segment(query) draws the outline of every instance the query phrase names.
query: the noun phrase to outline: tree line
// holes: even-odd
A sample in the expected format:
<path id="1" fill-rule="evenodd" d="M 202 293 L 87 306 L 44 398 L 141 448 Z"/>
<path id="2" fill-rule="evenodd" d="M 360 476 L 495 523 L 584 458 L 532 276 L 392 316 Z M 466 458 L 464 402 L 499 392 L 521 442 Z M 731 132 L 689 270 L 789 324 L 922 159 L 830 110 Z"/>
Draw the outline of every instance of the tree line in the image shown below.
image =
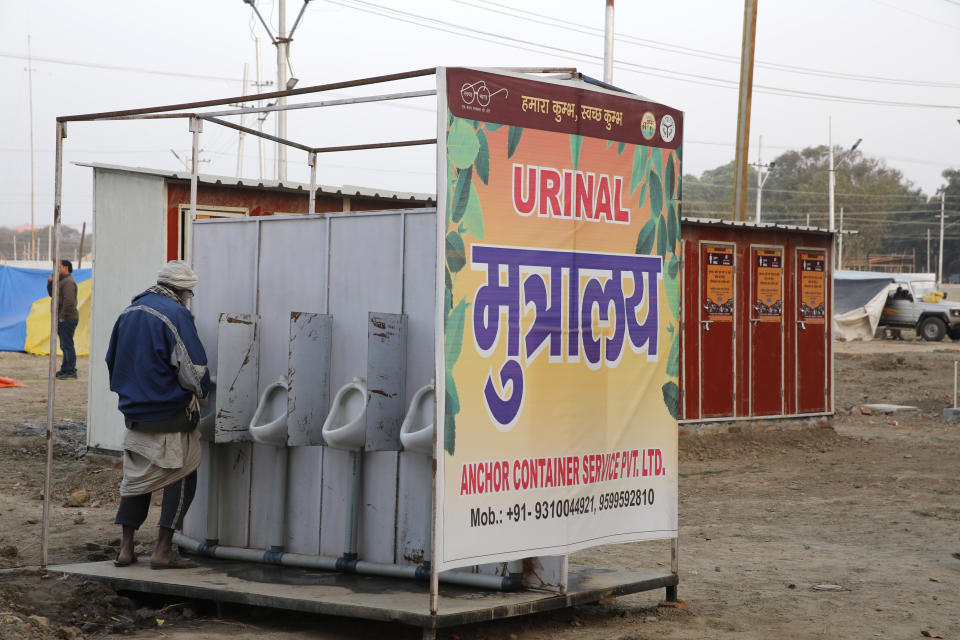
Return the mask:
<path id="1" fill-rule="evenodd" d="M 848 152 L 835 147 L 835 225 L 840 228 L 840 212 L 843 208 L 843 230 L 858 232 L 843 238 L 843 267 L 878 268 L 884 256 L 904 256 L 918 272 L 927 270 L 927 230 L 930 234 L 930 271 L 936 270 L 939 235 L 941 193 L 945 195 L 944 275 L 960 274 L 960 171 L 949 167 L 943 171 L 944 184 L 932 195 L 925 194 L 904 177 L 900 171 L 889 167 L 880 159 L 870 157 L 856 150 Z M 825 145 L 784 152 L 775 159 L 761 190 L 761 221 L 827 228 L 828 221 L 829 148 Z M 733 161 L 705 172 L 700 177 L 683 175 L 682 208 L 683 217 L 730 218 L 732 209 Z M 757 194 L 757 169 L 749 167 L 747 220 L 754 220 Z"/>

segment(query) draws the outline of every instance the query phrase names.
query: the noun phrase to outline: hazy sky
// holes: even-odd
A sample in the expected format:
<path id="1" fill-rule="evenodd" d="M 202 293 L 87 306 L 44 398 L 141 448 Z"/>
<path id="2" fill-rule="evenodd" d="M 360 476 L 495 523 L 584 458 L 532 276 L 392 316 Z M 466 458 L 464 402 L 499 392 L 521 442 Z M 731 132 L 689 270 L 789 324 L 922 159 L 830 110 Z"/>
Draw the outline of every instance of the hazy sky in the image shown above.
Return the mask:
<path id="1" fill-rule="evenodd" d="M 942 184 L 941 170 L 960 163 L 960 0 L 759 0 L 750 161 L 756 162 L 758 136 L 763 136 L 763 161 L 787 150 L 828 143 L 828 116 L 833 118 L 834 144 L 845 147 L 862 137 L 861 152 L 884 161 L 930 195 Z M 262 39 L 264 80 L 276 78 L 276 53 L 248 5 L 239 0 L 170 0 L 160 3 L 125 0 L 0 0 L 0 76 L 4 81 L 0 123 L 0 226 L 30 222 L 30 139 L 26 37 L 31 36 L 37 225 L 48 224 L 52 217 L 55 116 L 240 95 L 244 63 L 249 63 L 251 83 L 256 73 L 254 36 Z M 294 36 L 290 57 L 301 86 L 437 66 L 576 67 L 587 75 L 602 78 L 604 0 L 362 0 L 312 0 Z M 685 111 L 684 173 L 697 174 L 733 159 L 743 0 L 616 0 L 614 85 Z M 72 166 L 71 162 L 98 162 L 158 168 L 184 168 L 171 150 L 186 158 L 191 142 L 185 121 L 71 123 L 65 148 L 63 222 L 75 226 L 92 220 L 91 169 Z M 433 99 L 423 98 L 398 103 L 297 111 L 289 116 L 288 137 L 318 146 L 434 137 Z M 330 185 L 348 184 L 434 193 L 434 147 L 412 150 L 344 153 L 321 156 L 318 181 Z M 202 140 L 202 172 L 234 176 L 237 170 L 237 133 L 207 123 Z M 243 176 L 259 176 L 258 142 L 246 136 Z M 308 182 L 305 153 L 290 149 L 288 178 Z M 258 0 L 258 6 L 276 34 L 277 0 Z M 378 92 L 429 87 L 432 78 L 376 90 Z M 300 0 L 287 0 L 287 24 L 291 26 L 302 5 Z M 273 178 L 273 144 L 267 144 L 266 178 Z M 356 96 L 370 91 L 357 89 L 336 94 Z M 264 129 L 274 133 L 274 116 L 269 116 Z"/>

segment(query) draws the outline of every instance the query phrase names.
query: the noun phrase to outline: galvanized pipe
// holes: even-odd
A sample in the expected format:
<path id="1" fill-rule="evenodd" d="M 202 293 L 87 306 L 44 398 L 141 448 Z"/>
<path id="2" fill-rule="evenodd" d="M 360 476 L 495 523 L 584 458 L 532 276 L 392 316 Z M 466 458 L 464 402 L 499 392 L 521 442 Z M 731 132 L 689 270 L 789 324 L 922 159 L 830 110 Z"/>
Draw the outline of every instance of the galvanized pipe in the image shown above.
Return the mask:
<path id="1" fill-rule="evenodd" d="M 66 136 L 66 124 L 57 121 L 56 130 L 54 216 L 53 224 L 56 234 L 51 279 L 51 321 L 49 351 L 47 414 L 48 421 L 46 433 L 47 451 L 43 499 L 41 539 L 41 566 L 46 568 L 48 561 L 48 543 L 50 504 L 52 489 L 52 474 L 54 430 L 55 381 L 57 342 L 57 309 L 59 301 L 60 222 L 61 218 L 62 184 L 62 166 L 63 140 Z"/>
<path id="2" fill-rule="evenodd" d="M 430 572 L 426 565 L 401 565 L 360 561 L 350 561 L 340 558 L 290 553 L 275 554 L 269 551 L 205 544 L 175 532 L 173 542 L 178 546 L 198 555 L 219 559 L 261 563 L 312 569 L 426 581 L 430 579 Z M 439 574 L 439 580 L 444 583 L 476 588 L 503 591 L 516 591 L 523 585 L 513 574 L 506 577 L 494 575 L 450 571 Z"/>
<path id="3" fill-rule="evenodd" d="M 259 93 L 255 95 L 241 96 L 152 107 L 106 112 L 61 116 L 57 118 L 57 122 L 80 121 L 90 121 L 104 119 L 115 119 L 125 116 L 148 114 L 197 109 L 241 102 L 245 99 L 250 100 L 264 100 L 273 98 L 286 97 L 388 82 L 432 75 L 436 74 L 436 68 L 429 68 L 420 70 L 370 77 L 356 80 L 317 85 L 296 89 Z"/>
<path id="4" fill-rule="evenodd" d="M 312 214 L 316 213 L 316 196 L 317 182 L 316 153 L 311 151 L 308 155 L 308 163 L 310 167 L 310 189 L 307 214 Z"/>

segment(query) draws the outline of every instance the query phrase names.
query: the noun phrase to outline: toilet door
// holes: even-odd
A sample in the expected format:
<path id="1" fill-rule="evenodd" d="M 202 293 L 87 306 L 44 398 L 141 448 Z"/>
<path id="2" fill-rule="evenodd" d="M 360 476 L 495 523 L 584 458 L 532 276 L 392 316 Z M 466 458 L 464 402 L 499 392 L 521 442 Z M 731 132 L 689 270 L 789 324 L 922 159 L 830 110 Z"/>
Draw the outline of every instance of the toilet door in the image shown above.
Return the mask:
<path id="1" fill-rule="evenodd" d="M 796 339 L 796 413 L 823 413 L 827 408 L 827 319 L 831 310 L 827 309 L 826 254 L 825 250 L 798 248 L 795 255 L 797 300 Z"/>
<path id="2" fill-rule="evenodd" d="M 723 243 L 702 243 L 700 248 L 699 335 L 699 362 L 700 418 L 734 416 L 736 366 L 734 354 L 736 338 L 735 325 L 736 316 L 734 298 L 736 277 L 735 248 L 733 244 Z"/>
<path id="3" fill-rule="evenodd" d="M 751 416 L 780 415 L 784 414 L 783 371 L 784 334 L 783 329 L 783 248 L 779 246 L 755 246 L 751 246 L 750 286 L 749 366 L 750 412 Z"/>

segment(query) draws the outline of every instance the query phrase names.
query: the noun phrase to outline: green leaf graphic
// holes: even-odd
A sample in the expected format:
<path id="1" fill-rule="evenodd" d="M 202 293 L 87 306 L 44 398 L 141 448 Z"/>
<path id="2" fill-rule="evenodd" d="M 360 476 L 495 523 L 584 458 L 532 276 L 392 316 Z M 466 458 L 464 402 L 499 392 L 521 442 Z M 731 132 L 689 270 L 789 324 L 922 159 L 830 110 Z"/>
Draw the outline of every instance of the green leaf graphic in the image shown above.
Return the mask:
<path id="1" fill-rule="evenodd" d="M 499 129 L 504 125 L 500 124 L 490 123 L 485 123 L 484 126 L 487 131 L 491 133 Z"/>
<path id="2" fill-rule="evenodd" d="M 674 336 L 667 361 L 666 374 L 673 377 L 679 376 L 679 335 L 677 332 Z"/>
<path id="3" fill-rule="evenodd" d="M 645 148 L 638 145 L 635 146 L 631 173 L 630 192 L 631 196 L 643 181 L 641 170 L 641 154 L 645 152 Z"/>
<path id="4" fill-rule="evenodd" d="M 486 135 L 481 128 L 477 133 L 479 144 L 479 150 L 474 165 L 478 175 L 484 184 L 489 184 L 489 148 Z"/>
<path id="5" fill-rule="evenodd" d="M 669 239 L 670 251 L 675 253 L 677 249 L 677 245 L 680 239 L 680 227 L 674 202 L 672 200 L 668 207 L 667 223 Z"/>
<path id="6" fill-rule="evenodd" d="M 572 165 L 575 172 L 578 168 L 578 164 L 583 140 L 582 136 L 571 134 L 569 138 L 570 147 L 571 151 Z"/>
<path id="7" fill-rule="evenodd" d="M 658 218 L 657 241 L 657 253 L 661 256 L 665 257 L 667 250 L 667 239 L 666 220 L 662 216 Z"/>
<path id="8" fill-rule="evenodd" d="M 455 451 L 455 442 L 456 426 L 455 417 L 448 413 L 444 418 L 444 447 L 448 454 L 454 455 Z"/>
<path id="9" fill-rule="evenodd" d="M 676 177 L 674 159 L 672 152 L 668 159 L 668 163 L 665 170 L 665 191 L 667 199 L 671 199 L 675 198 L 676 182 Z"/>
<path id="10" fill-rule="evenodd" d="M 638 235 L 636 246 L 635 253 L 642 255 L 651 255 L 655 238 L 657 220 L 652 217 L 641 229 Z"/>
<path id="11" fill-rule="evenodd" d="M 678 277 L 680 265 L 679 259 L 675 255 L 667 261 L 667 265 L 666 272 L 669 279 L 674 280 Z"/>
<path id="12" fill-rule="evenodd" d="M 456 223 L 460 221 L 465 213 L 472 187 L 472 167 L 468 167 L 459 171 L 452 202 L 451 217 L 452 221 Z"/>
<path id="13" fill-rule="evenodd" d="M 446 258 L 447 265 L 452 275 L 458 272 L 462 269 L 465 264 L 465 249 L 463 241 L 459 233 L 452 231 L 447 234 L 445 242 Z"/>
<path id="14" fill-rule="evenodd" d="M 642 209 L 646 200 L 648 187 L 647 183 L 644 183 L 641 189 L 638 201 L 638 206 L 637 204 L 638 209 Z"/>
<path id="15" fill-rule="evenodd" d="M 447 143 L 447 153 L 450 160 L 458 169 L 464 169 L 472 165 L 477 155 L 480 145 L 476 132 L 467 120 L 456 119 L 448 132 Z"/>
<path id="16" fill-rule="evenodd" d="M 622 142 L 619 142 L 618 145 L 618 150 L 617 152 L 619 156 L 625 149 L 626 143 Z"/>
<path id="17" fill-rule="evenodd" d="M 665 406 L 674 419 L 678 419 L 679 411 L 679 390 L 677 385 L 674 381 L 670 381 L 662 386 L 662 393 Z"/>
<path id="18" fill-rule="evenodd" d="M 467 231 L 475 238 L 479 240 L 483 239 L 484 235 L 484 223 L 482 210 L 480 201 L 475 189 L 471 188 L 468 202 L 463 217 L 462 223 Z"/>
<path id="19" fill-rule="evenodd" d="M 649 174 L 649 192 L 651 212 L 651 217 L 657 217 L 661 215 L 663 208 L 663 195 L 662 186 L 658 175 L 651 170 Z"/>
<path id="20" fill-rule="evenodd" d="M 507 158 L 511 158 L 516 150 L 523 132 L 523 128 L 521 127 L 510 126 L 508 130 Z"/>
<path id="21" fill-rule="evenodd" d="M 460 355 L 462 343 L 465 318 L 466 311 L 469 305 L 463 297 L 452 310 L 445 322 L 444 342 L 446 368 L 450 371 Z"/>
<path id="22" fill-rule="evenodd" d="M 664 286 L 665 296 L 667 300 L 667 304 L 674 318 L 679 318 L 680 300 L 680 283 L 678 279 L 670 279 L 668 278 L 663 280 Z"/>
<path id="23" fill-rule="evenodd" d="M 460 411 L 459 398 L 454 379 L 452 375 L 452 367 L 448 367 L 445 376 L 446 403 L 445 408 L 446 413 L 450 415 L 457 415 Z"/>
<path id="24" fill-rule="evenodd" d="M 651 148 L 650 155 L 650 159 L 652 163 L 653 169 L 658 176 L 663 176 L 663 159 L 661 150 L 656 148 Z"/>

